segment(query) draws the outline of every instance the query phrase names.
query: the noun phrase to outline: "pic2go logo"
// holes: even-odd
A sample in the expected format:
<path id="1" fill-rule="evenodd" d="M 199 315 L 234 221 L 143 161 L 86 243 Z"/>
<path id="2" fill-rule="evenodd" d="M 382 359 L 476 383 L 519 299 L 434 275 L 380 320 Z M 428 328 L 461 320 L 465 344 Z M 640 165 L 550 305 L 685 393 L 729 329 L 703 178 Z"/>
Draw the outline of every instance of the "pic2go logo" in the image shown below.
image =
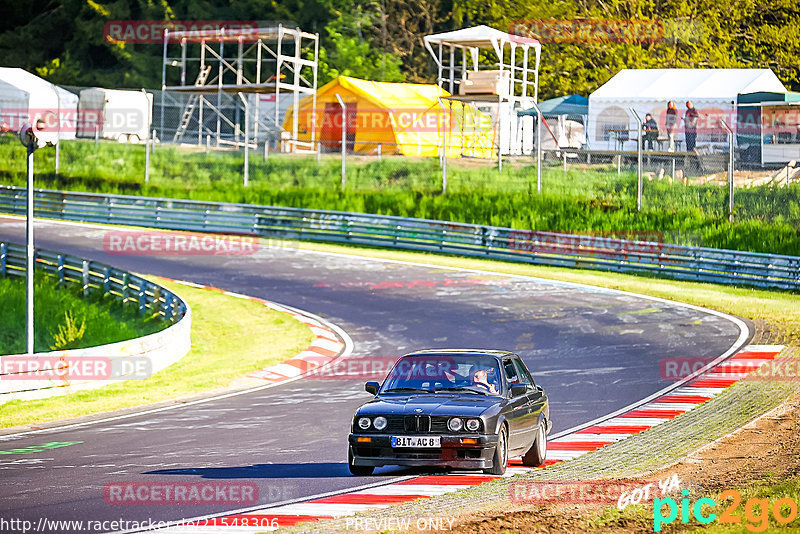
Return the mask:
<path id="1" fill-rule="evenodd" d="M 710 511 L 719 505 L 711 498 L 702 498 L 690 504 L 689 499 L 685 497 L 680 501 L 680 509 L 674 498 L 654 498 L 653 527 L 655 532 L 660 532 L 663 524 L 669 524 L 677 520 L 679 509 L 682 523 L 689 523 L 691 513 L 698 522 L 707 524 L 717 520 L 721 523 L 739 524 L 743 522 L 742 517 L 734 514 L 741 502 L 741 494 L 736 490 L 724 490 L 720 496 L 721 500 L 731 500 L 731 504 L 718 515 Z M 787 498 L 777 499 L 771 506 L 768 498 L 750 498 L 744 505 L 745 528 L 751 532 L 763 532 L 768 528 L 770 511 L 777 522 L 786 526 L 797 518 L 798 510 L 797 504 L 793 499 Z M 684 489 L 681 494 L 688 496 L 689 490 Z M 664 513 L 665 505 L 668 511 L 666 517 Z"/>

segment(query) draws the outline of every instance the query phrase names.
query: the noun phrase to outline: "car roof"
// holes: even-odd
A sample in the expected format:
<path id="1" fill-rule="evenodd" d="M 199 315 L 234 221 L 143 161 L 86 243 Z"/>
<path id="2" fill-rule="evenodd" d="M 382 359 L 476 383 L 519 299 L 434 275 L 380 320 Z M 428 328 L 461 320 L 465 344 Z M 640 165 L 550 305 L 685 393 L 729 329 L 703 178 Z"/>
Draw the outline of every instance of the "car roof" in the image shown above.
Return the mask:
<path id="1" fill-rule="evenodd" d="M 518 357 L 518 355 L 507 351 L 484 349 L 428 349 L 409 353 L 403 356 L 430 355 L 450 355 L 482 357 L 488 356 L 500 360 L 506 357 Z"/>

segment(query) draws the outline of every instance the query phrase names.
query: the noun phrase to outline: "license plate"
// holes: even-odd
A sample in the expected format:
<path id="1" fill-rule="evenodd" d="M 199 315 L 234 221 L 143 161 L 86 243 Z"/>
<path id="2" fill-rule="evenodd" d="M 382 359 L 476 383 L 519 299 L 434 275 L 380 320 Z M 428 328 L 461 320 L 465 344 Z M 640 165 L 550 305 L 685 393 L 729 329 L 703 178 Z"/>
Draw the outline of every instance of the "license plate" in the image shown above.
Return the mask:
<path id="1" fill-rule="evenodd" d="M 394 447 L 437 448 L 441 447 L 441 436 L 391 436 L 391 446 Z"/>

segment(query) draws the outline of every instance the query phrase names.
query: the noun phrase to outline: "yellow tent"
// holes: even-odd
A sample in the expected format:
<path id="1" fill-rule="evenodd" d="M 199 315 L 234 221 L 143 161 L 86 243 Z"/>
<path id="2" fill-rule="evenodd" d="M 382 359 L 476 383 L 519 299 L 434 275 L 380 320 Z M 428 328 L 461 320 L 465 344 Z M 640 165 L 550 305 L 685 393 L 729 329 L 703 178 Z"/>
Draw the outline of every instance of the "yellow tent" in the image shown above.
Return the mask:
<path id="1" fill-rule="evenodd" d="M 317 90 L 316 115 L 314 115 L 312 97 L 308 96 L 300 101 L 298 117 L 298 141 L 312 142 L 312 129 L 315 133 L 313 141 L 319 141 L 323 151 L 337 152 L 341 150 L 342 110 L 335 95 L 340 96 L 346 105 L 346 134 L 348 151 L 363 154 L 375 154 L 380 144 L 382 154 L 400 154 L 408 156 L 436 156 L 440 154 L 445 132 L 447 143 L 447 157 L 460 157 L 492 158 L 496 153 L 494 147 L 495 131 L 490 116 L 463 102 L 443 100 L 441 107 L 438 98 L 449 96 L 448 92 L 432 84 L 387 83 L 363 80 L 346 76 L 340 76 Z M 291 132 L 294 109 L 289 108 L 282 128 Z"/>

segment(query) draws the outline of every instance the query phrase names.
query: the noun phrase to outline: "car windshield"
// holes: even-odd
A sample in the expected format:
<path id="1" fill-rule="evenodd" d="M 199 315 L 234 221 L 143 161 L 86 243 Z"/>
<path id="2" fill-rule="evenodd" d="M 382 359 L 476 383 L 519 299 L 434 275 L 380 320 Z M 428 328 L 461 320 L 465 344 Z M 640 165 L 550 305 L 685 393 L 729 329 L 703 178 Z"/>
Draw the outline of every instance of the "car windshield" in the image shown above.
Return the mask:
<path id="1" fill-rule="evenodd" d="M 382 385 L 381 393 L 407 393 L 411 392 L 438 393 L 469 392 L 486 395 L 499 395 L 501 391 L 500 373 L 497 360 L 493 357 L 476 355 L 423 354 L 403 357 L 395 365 Z"/>

